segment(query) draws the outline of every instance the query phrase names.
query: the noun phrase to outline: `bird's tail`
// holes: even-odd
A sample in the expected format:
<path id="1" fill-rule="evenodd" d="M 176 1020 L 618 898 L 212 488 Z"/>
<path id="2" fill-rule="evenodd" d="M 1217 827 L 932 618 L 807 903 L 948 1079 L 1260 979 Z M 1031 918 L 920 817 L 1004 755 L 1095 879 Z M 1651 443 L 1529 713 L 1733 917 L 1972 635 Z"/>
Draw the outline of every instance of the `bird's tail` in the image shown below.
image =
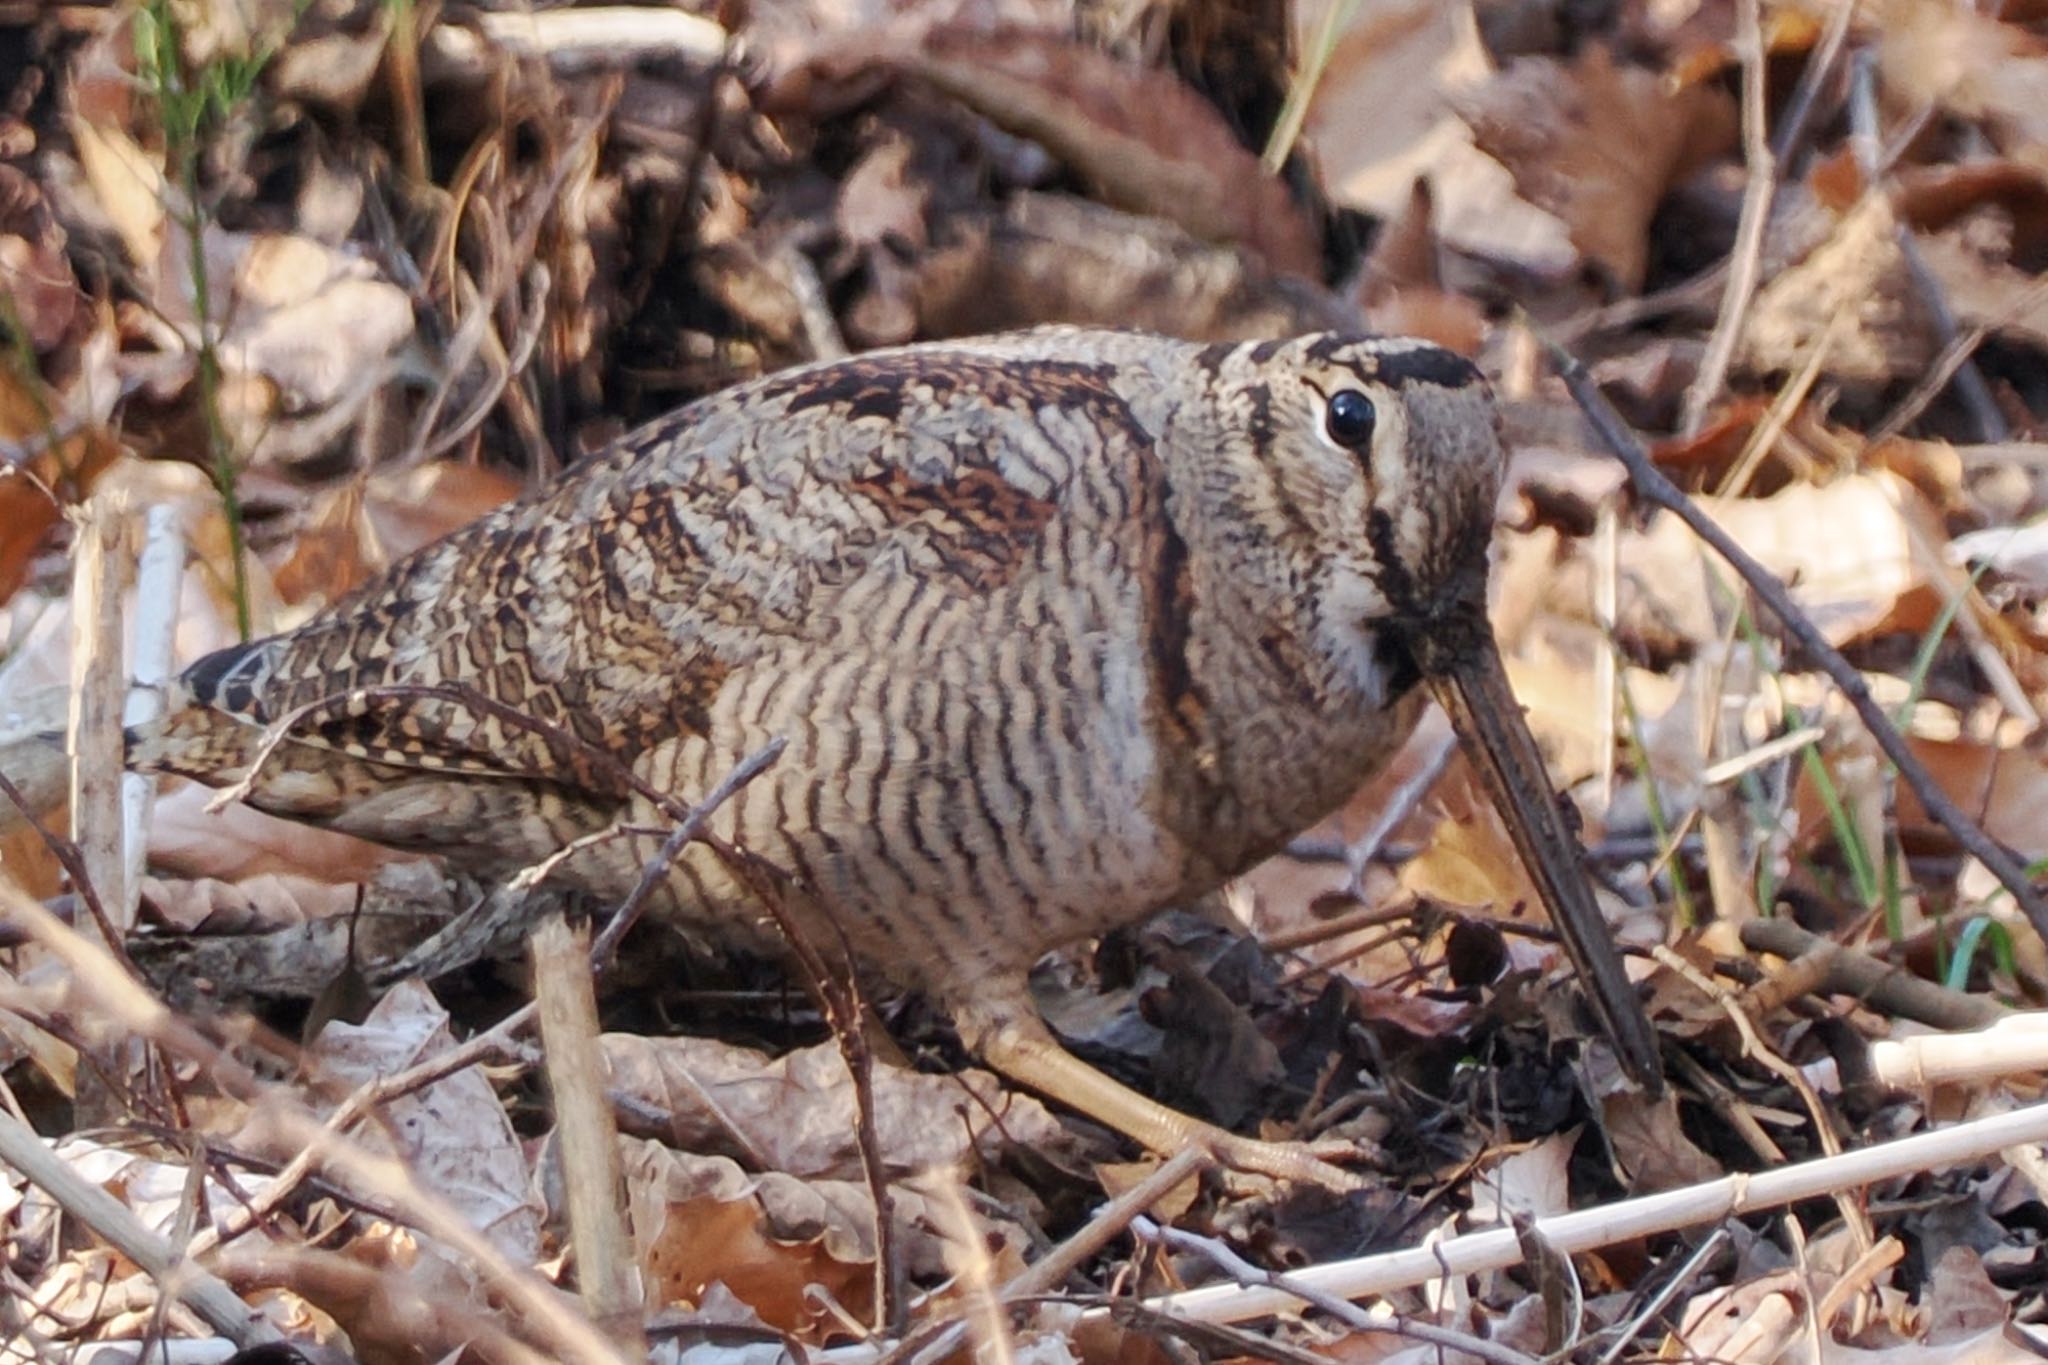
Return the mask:
<path id="1" fill-rule="evenodd" d="M 132 772 L 189 775 L 218 787 L 245 774 L 262 737 L 261 730 L 209 709 L 193 705 L 181 680 L 168 686 L 165 714 L 127 729 L 123 737 L 123 766 Z M 57 686 L 32 694 L 25 703 L 0 714 L 0 774 L 19 791 L 19 799 L 10 799 L 0 788 L 0 836 L 19 828 L 30 816 L 40 821 L 56 811 L 69 793 L 70 765 L 65 743 L 67 690 Z"/>

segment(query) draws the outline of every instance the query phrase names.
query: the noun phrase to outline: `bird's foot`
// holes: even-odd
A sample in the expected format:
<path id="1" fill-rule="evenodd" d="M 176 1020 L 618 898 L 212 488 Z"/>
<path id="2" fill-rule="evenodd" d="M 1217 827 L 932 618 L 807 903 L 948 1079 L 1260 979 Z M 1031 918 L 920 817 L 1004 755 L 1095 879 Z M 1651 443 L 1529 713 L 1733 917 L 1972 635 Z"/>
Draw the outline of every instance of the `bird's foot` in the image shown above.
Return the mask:
<path id="1" fill-rule="evenodd" d="M 1231 1170 L 1286 1181 L 1314 1184 L 1341 1194 L 1368 1188 L 1368 1181 L 1356 1173 L 1333 1163 L 1333 1159 L 1357 1158 L 1367 1153 L 1353 1143 L 1338 1141 L 1307 1143 L 1267 1141 L 1247 1137 L 1204 1125 L 1188 1135 L 1191 1141 L 1204 1143 L 1220 1163 Z"/>

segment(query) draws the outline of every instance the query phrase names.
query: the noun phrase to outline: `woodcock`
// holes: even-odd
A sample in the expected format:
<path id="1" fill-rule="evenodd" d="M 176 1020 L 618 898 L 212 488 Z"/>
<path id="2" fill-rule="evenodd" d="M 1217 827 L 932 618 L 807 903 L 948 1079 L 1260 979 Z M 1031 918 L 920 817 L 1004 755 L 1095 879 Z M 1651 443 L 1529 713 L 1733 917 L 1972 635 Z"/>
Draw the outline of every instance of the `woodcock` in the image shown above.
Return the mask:
<path id="1" fill-rule="evenodd" d="M 543 491 L 426 548 L 292 632 L 210 655 L 185 672 L 164 720 L 131 738 L 131 762 L 218 785 L 243 779 L 269 726 L 305 707 L 246 797 L 265 811 L 447 858 L 499 880 L 576 842 L 551 878 L 605 901 L 623 898 L 671 825 L 644 797 L 566 767 L 540 735 L 446 699 L 378 687 L 460 684 L 609 751 L 652 787 L 690 803 L 773 736 L 788 741 L 782 759 L 721 809 L 712 827 L 796 878 L 798 922 L 884 979 L 929 992 L 956 1018 L 964 1041 L 994 1067 L 1163 1151 L 1208 1140 L 1233 1162 L 1278 1175 L 1330 1175 L 1303 1152 L 1222 1134 L 1123 1087 L 1061 1050 L 1030 1004 L 1025 973 L 1047 951 L 1210 892 L 1328 814 L 1392 756 L 1431 693 L 1446 707 L 1497 802 L 1626 1066 L 1654 1085 L 1657 1045 L 1602 922 L 1484 618 L 1488 549 L 1504 459 L 1487 385 L 1469 361 L 1418 341 L 1321 334 L 1254 344 L 1196 345 L 1138 333 L 1053 329 L 884 351 L 782 372 L 704 399 L 632 434 Z M 774 947 L 777 930 L 711 849 L 692 845 L 672 869 L 661 911 L 711 939 Z"/>

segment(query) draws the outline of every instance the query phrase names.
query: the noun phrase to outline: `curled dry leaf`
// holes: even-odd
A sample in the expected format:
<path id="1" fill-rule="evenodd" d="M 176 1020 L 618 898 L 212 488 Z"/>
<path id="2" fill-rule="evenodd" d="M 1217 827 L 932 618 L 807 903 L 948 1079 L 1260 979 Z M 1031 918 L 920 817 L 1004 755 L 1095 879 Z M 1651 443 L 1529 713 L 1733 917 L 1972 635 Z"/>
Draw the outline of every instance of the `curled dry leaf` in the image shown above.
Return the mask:
<path id="1" fill-rule="evenodd" d="M 1939 525 L 1917 492 L 1889 473 L 1851 475 L 1823 485 L 1794 484 L 1767 498 L 1697 497 L 1698 504 L 1780 580 L 1833 644 L 1842 645 L 1890 630 L 1923 630 L 1939 607 L 1939 595 L 1925 583 L 1905 517 L 1922 518 L 1929 543 L 1940 543 Z M 1718 641 L 1724 628 L 1716 613 L 1721 599 L 1705 565 L 1712 564 L 1720 583 L 1736 582 L 1733 571 L 1703 550 L 1695 536 L 1672 517 L 1658 517 L 1645 531 L 1624 530 L 1619 538 L 1618 633 L 1658 654 L 1693 653 Z M 1563 619 L 1591 624 L 1595 566 L 1589 553 L 1575 553 L 1561 560 L 1539 549 L 1526 569 L 1547 568 L 1543 609 Z M 1525 589 L 1517 594 L 1519 610 L 1528 610 Z M 1830 535 L 1813 535 L 1815 526 L 1829 526 Z"/>
<path id="2" fill-rule="evenodd" d="M 1522 195 L 1565 221 L 1578 248 L 1626 292 L 1640 288 L 1649 262 L 1648 225 L 1671 185 L 1734 144 L 1738 123 L 1732 99 L 1726 92 L 1701 85 L 1674 90 L 1660 73 L 1620 63 L 1602 47 L 1590 46 L 1573 59 L 1525 58 L 1514 62 L 1491 81 L 1453 97 L 1480 147 L 1508 166 Z"/>
<path id="3" fill-rule="evenodd" d="M 1240 243 L 1259 253 L 1273 269 L 1316 279 L 1322 271 L 1319 235 L 1282 180 L 1267 173 L 1224 123 L 1216 109 L 1169 71 L 1119 62 L 1103 52 L 1041 33 L 1015 32 L 993 35 L 956 28 L 935 31 L 920 50 L 897 59 L 899 65 L 1005 130 L 1034 139 L 1067 164 L 1111 206 L 1168 219 L 1204 240 Z"/>
<path id="4" fill-rule="evenodd" d="M 202 1176 L 185 1163 L 161 1160 L 124 1148 L 110 1147 L 78 1137 L 56 1144 L 56 1153 L 78 1176 L 107 1190 L 154 1232 L 167 1235 L 179 1226 L 181 1218 L 194 1217 L 200 1226 L 229 1215 L 246 1199 L 262 1196 L 274 1178 L 250 1171 L 237 1172 L 232 1189 L 209 1171 Z M 50 1209 L 47 1195 L 32 1185 L 26 1192 L 26 1219 L 31 1223 Z"/>
<path id="5" fill-rule="evenodd" d="M 1769 279 L 1756 296 L 1743 336 L 1742 364 L 1755 373 L 1789 372 L 1807 364 L 1816 347 L 1826 347 L 1825 372 L 1839 379 L 1874 381 L 1920 377 L 1939 348 L 1941 339 L 1900 245 L 1898 215 L 1889 198 L 1874 194 L 1858 200 L 1809 254 Z M 1953 217 L 1942 231 L 1918 237 L 1920 254 L 1940 294 L 1960 325 L 1985 327 L 2048 348 L 2048 291 L 2035 276 L 2011 264 L 2013 224 L 2000 209 L 1977 209 Z"/>
<path id="6" fill-rule="evenodd" d="M 1179 226 L 1062 195 L 1023 193 L 998 211 L 950 216 L 942 243 L 918 261 L 917 293 L 922 332 L 935 336 L 972 335 L 1047 322 L 1089 323 L 1143 328 L 1196 340 L 1228 340 L 1285 335 L 1320 329 L 1362 330 L 1367 324 L 1359 310 L 1301 276 L 1276 272 L 1250 250 L 1201 241 Z"/>
<path id="7" fill-rule="evenodd" d="M 472 1066 L 384 1105 L 381 1131 L 420 1185 L 440 1195 L 515 1264 L 532 1264 L 542 1251 L 541 1210 L 529 1187 L 529 1172 L 519 1140 L 482 1067 Z M 430 1058 L 454 1045 L 447 1014 L 422 983 L 409 979 L 390 990 L 360 1025 L 330 1021 L 309 1049 L 308 1064 L 343 1092 Z M 363 1191 L 388 1200 L 398 1191 Z"/>
<path id="8" fill-rule="evenodd" d="M 2020 27 L 1963 7 L 1917 3 L 1913 0 L 1888 0 L 1874 7 L 1882 17 L 1876 28 L 1876 51 L 1886 90 L 1914 108 L 1934 105 L 1982 125 L 2006 156 L 2048 171 L 2048 47 Z"/>
<path id="9" fill-rule="evenodd" d="M 1447 244 L 1477 256 L 1508 261 L 1540 275 L 1560 275 L 1571 269 L 1579 259 L 1563 222 L 1519 195 L 1508 169 L 1474 145 L 1471 130 L 1453 109 L 1452 94 L 1484 83 L 1493 65 L 1463 7 L 1434 0 L 1354 0 L 1316 87 L 1303 133 L 1334 202 L 1387 219 L 1401 214 L 1419 179 L 1431 188 L 1439 231 Z M 1325 19 L 1326 3 L 1294 5 L 1296 50 L 1310 51 Z"/>
<path id="10" fill-rule="evenodd" d="M 1445 289 L 1440 275 L 1433 195 L 1426 179 L 1417 178 L 1404 209 L 1383 226 L 1359 272 L 1359 297 L 1373 331 L 1390 334 L 1418 336 L 1468 356 L 1477 356 L 1488 330 L 1484 310 L 1472 299 Z"/>
<path id="11" fill-rule="evenodd" d="M 375 369 L 412 335 L 412 305 L 404 291 L 380 278 L 375 267 L 363 257 L 293 234 L 246 234 L 212 230 L 206 248 L 227 295 L 214 301 L 214 316 L 228 320 L 220 345 L 225 365 L 270 379 L 283 393 L 292 409 L 327 406 L 355 386 L 363 372 Z M 189 293 L 179 299 L 189 309 Z"/>
<path id="12" fill-rule="evenodd" d="M 2038 522 L 2031 525 L 1986 528 L 1955 537 L 1945 548 L 1945 556 L 1951 563 L 1974 570 L 1982 568 L 1990 582 L 2009 581 L 2036 595 L 2048 595 L 2048 522 Z"/>
<path id="13" fill-rule="evenodd" d="M 1486 911 L 1514 919 L 1528 915 L 1540 902 L 1500 818 L 1486 798 L 1475 790 L 1469 773 L 1460 763 L 1435 789 L 1432 804 L 1442 813 L 1425 847 L 1401 867 L 1400 884 L 1409 895 L 1466 910 Z"/>
<path id="14" fill-rule="evenodd" d="M 342 834 L 311 828 L 266 815 L 238 802 L 212 814 L 206 810 L 216 793 L 195 783 L 180 783 L 156 801 L 149 836 L 152 865 L 178 877 L 242 881 L 261 876 L 283 876 L 315 884 L 349 887 L 371 877 L 386 863 L 409 860 L 407 855 Z"/>
<path id="15" fill-rule="evenodd" d="M 1972 739 L 1935 739 L 1909 734 L 1909 746 L 1944 792 L 1964 809 L 1977 813 L 1987 832 L 2027 862 L 2048 856 L 2048 764 L 2024 747 L 2001 748 Z M 1946 847 L 1951 841 L 1945 831 L 1932 821 L 1905 784 L 1896 784 L 1896 824 L 1901 836 L 1923 846 Z M 1802 783 L 1795 797 L 1801 828 L 1825 827 L 1829 816 L 1809 783 Z"/>
<path id="16" fill-rule="evenodd" d="M 286 602 L 333 601 L 396 560 L 455 531 L 516 497 L 521 487 L 511 475 L 485 465 L 447 462 L 381 468 L 364 479 L 322 493 L 275 577 L 277 589 Z"/>
<path id="17" fill-rule="evenodd" d="M 1506 1224 L 1517 1217 L 1544 1218 L 1570 1211 L 1568 1167 L 1580 1131 L 1576 1128 L 1544 1138 L 1523 1148 L 1486 1160 L 1476 1174 L 1472 1218 L 1475 1224 Z"/>
<path id="18" fill-rule="evenodd" d="M 636 1099 L 663 1115 L 662 1136 L 679 1146 L 748 1152 L 774 1169 L 805 1177 L 862 1179 L 853 1085 L 838 1048 L 828 1042 L 772 1059 L 759 1052 L 709 1039 L 608 1034 L 602 1039 L 616 1092 Z M 878 1064 L 873 1073 L 878 1140 L 889 1168 L 905 1172 L 995 1158 L 1011 1144 L 1055 1151 L 1070 1145 L 1061 1126 L 1036 1099 L 1004 1090 L 995 1077 L 979 1070 L 938 1077 Z"/>
<path id="19" fill-rule="evenodd" d="M 704 1305 L 720 1284 L 770 1326 L 814 1340 L 838 1329 L 838 1320 L 823 1312 L 809 1286 L 821 1286 L 859 1319 L 871 1316 L 874 1213 L 872 1193 L 863 1181 L 799 1179 L 782 1173 L 749 1174 L 728 1158 L 682 1152 L 652 1141 L 622 1138 L 620 1148 L 633 1233 L 650 1303 Z M 891 1184 L 896 1240 L 907 1273 L 928 1278 L 957 1272 L 961 1253 L 939 1230 L 958 1223 L 941 1205 L 959 1197 L 944 1187 L 955 1175 L 943 1167 Z M 1017 1227 L 969 1214 L 980 1251 L 992 1255 L 999 1280 L 1021 1270 L 1026 1237 Z"/>
<path id="20" fill-rule="evenodd" d="M 907 137 L 888 137 L 870 150 L 840 185 L 833 218 L 842 246 L 842 269 L 857 270 L 865 285 L 849 312 L 847 325 L 857 340 L 869 345 L 901 344 L 917 335 L 914 268 L 908 262 L 924 254 L 927 243 L 926 216 L 933 192 L 913 164 L 915 148 Z"/>
<path id="21" fill-rule="evenodd" d="M 267 874 L 232 883 L 212 879 L 172 880 L 146 876 L 141 883 L 140 900 L 150 918 L 179 931 L 203 931 L 211 934 L 263 932 L 349 913 L 357 901 L 357 887 Z"/>
<path id="22" fill-rule="evenodd" d="M 16 167 L 0 164 L 0 296 L 7 300 L 10 326 L 20 326 L 32 348 L 39 353 L 55 350 L 72 332 L 74 323 L 84 317 L 84 298 L 66 251 L 67 239 L 39 185 Z"/>

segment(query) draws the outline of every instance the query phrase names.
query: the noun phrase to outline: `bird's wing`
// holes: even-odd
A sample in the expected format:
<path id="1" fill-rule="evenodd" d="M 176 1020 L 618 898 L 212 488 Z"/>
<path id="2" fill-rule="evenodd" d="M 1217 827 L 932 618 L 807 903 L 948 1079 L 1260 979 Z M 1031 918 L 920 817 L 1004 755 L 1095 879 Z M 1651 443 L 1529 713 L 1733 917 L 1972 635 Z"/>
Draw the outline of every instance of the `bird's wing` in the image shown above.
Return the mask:
<path id="1" fill-rule="evenodd" d="M 238 725 L 268 727 L 291 718 L 291 739 L 401 768 L 530 777 L 602 789 L 603 776 L 577 771 L 547 734 L 519 726 L 511 711 L 626 760 L 678 733 L 702 732 L 722 685 L 755 658 L 793 642 L 831 649 L 865 627 L 860 604 L 883 599 L 892 580 L 914 575 L 920 591 L 990 597 L 1030 576 L 1080 572 L 1075 548 L 1119 539 L 1115 521 L 1163 522 L 1163 483 L 1150 434 L 1119 391 L 1121 336 L 1091 355 L 1088 332 L 1060 344 L 914 347 L 785 372 L 703 400 L 633 434 L 572 472 L 539 499 L 507 507 L 421 551 L 295 631 L 205 657 L 183 677 L 191 706 Z M 204 745 L 155 753 L 152 765 L 202 776 Z"/>

